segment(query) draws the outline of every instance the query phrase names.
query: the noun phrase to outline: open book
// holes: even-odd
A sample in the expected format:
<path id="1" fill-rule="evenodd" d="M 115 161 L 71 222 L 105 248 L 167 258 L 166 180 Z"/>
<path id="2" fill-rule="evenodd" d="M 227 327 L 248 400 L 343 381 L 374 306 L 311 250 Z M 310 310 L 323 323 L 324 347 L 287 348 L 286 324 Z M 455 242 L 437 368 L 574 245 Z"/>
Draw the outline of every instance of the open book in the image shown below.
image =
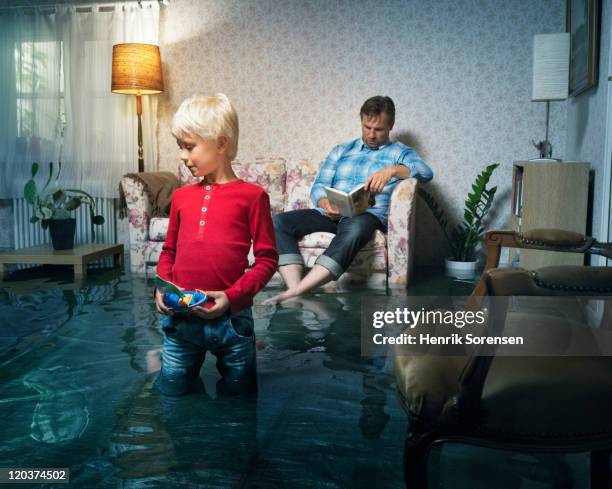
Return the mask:
<path id="1" fill-rule="evenodd" d="M 370 191 L 364 189 L 364 185 L 360 185 L 348 193 L 329 187 L 324 187 L 327 194 L 327 197 L 331 204 L 337 207 L 341 215 L 347 217 L 352 217 L 364 213 L 372 203 L 371 198 Z"/>

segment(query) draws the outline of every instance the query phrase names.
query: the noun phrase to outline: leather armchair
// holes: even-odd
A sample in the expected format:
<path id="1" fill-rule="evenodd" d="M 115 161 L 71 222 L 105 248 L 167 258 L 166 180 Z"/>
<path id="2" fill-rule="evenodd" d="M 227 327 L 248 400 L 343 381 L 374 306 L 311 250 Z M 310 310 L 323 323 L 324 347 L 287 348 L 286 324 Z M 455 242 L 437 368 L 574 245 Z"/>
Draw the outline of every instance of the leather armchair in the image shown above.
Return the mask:
<path id="1" fill-rule="evenodd" d="M 409 418 L 404 457 L 405 480 L 408 488 L 427 488 L 427 461 L 432 447 L 437 444 L 452 441 L 511 450 L 570 452 L 591 452 L 591 488 L 609 488 L 612 436 L 612 356 L 570 357 L 533 356 L 526 357 L 496 356 L 496 346 L 487 346 L 474 356 L 444 356 L 424 355 L 402 356 L 400 349 L 396 350 L 395 372 L 399 399 Z M 559 230 L 536 230 L 523 234 L 505 230 L 492 230 L 485 235 L 488 253 L 485 271 L 468 304 L 473 309 L 481 306 L 485 295 L 505 297 L 492 303 L 488 318 L 488 327 L 497 332 L 508 329 L 524 320 L 520 312 L 507 312 L 509 296 L 565 296 L 569 297 L 612 296 L 612 267 L 546 267 L 531 271 L 520 269 L 497 269 L 502 246 L 598 254 L 612 259 L 612 243 L 598 243 L 594 238 Z M 612 328 L 611 300 L 607 301 L 600 327 Z M 559 326 L 559 317 L 552 313 L 543 319 L 545 328 Z"/>

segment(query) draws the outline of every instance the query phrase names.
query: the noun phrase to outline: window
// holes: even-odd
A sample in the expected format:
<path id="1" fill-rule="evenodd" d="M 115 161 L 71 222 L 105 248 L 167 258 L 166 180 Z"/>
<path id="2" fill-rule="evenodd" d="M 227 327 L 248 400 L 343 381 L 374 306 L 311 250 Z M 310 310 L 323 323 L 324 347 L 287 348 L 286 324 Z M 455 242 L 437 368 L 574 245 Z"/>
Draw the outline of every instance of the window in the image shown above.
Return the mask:
<path id="1" fill-rule="evenodd" d="M 35 159 L 45 155 L 53 154 L 63 134 L 66 122 L 64 100 L 64 90 L 62 45 L 61 41 L 33 41 L 16 44 L 14 54 L 16 101 L 17 154 Z"/>

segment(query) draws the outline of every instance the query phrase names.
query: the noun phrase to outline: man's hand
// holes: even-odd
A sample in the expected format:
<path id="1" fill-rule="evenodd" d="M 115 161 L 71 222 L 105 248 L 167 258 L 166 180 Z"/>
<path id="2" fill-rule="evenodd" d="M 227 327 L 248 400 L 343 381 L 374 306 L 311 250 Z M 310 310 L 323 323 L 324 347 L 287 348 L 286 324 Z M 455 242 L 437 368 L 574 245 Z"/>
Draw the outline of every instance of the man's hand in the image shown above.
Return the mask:
<path id="1" fill-rule="evenodd" d="M 364 184 L 364 188 L 372 193 L 379 193 L 383 191 L 384 187 L 388 184 L 391 179 L 395 177 L 395 167 L 387 167 L 377 171 L 369 176 L 366 180 Z"/>
<path id="2" fill-rule="evenodd" d="M 214 319 L 223 315 L 230 307 L 230 303 L 226 294 L 222 291 L 206 291 L 207 296 L 215 300 L 215 305 L 211 308 L 206 309 L 205 307 L 198 306 L 190 310 L 190 314 L 195 315 L 203 319 Z"/>
<path id="3" fill-rule="evenodd" d="M 325 212 L 328 217 L 334 221 L 338 221 L 341 217 L 339 211 L 337 207 L 331 204 L 327 198 L 323 198 L 318 201 L 318 207 L 322 208 Z"/>

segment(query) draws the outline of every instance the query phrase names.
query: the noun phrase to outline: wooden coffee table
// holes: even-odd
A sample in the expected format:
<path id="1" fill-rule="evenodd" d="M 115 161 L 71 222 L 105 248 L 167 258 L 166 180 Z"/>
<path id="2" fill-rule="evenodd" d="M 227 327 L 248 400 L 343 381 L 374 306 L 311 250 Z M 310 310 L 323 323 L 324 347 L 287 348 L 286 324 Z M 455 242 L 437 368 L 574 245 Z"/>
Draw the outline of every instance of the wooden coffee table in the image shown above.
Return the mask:
<path id="1" fill-rule="evenodd" d="M 8 276 L 8 269 L 7 264 L 38 264 L 61 265 L 73 265 L 75 279 L 82 279 L 86 277 L 87 273 L 87 263 L 105 257 L 112 255 L 114 256 L 114 266 L 123 267 L 124 249 L 123 244 L 84 244 L 76 246 L 72 249 L 68 250 L 54 250 L 50 244 L 46 244 L 0 253 L 0 280 L 5 280 Z"/>

